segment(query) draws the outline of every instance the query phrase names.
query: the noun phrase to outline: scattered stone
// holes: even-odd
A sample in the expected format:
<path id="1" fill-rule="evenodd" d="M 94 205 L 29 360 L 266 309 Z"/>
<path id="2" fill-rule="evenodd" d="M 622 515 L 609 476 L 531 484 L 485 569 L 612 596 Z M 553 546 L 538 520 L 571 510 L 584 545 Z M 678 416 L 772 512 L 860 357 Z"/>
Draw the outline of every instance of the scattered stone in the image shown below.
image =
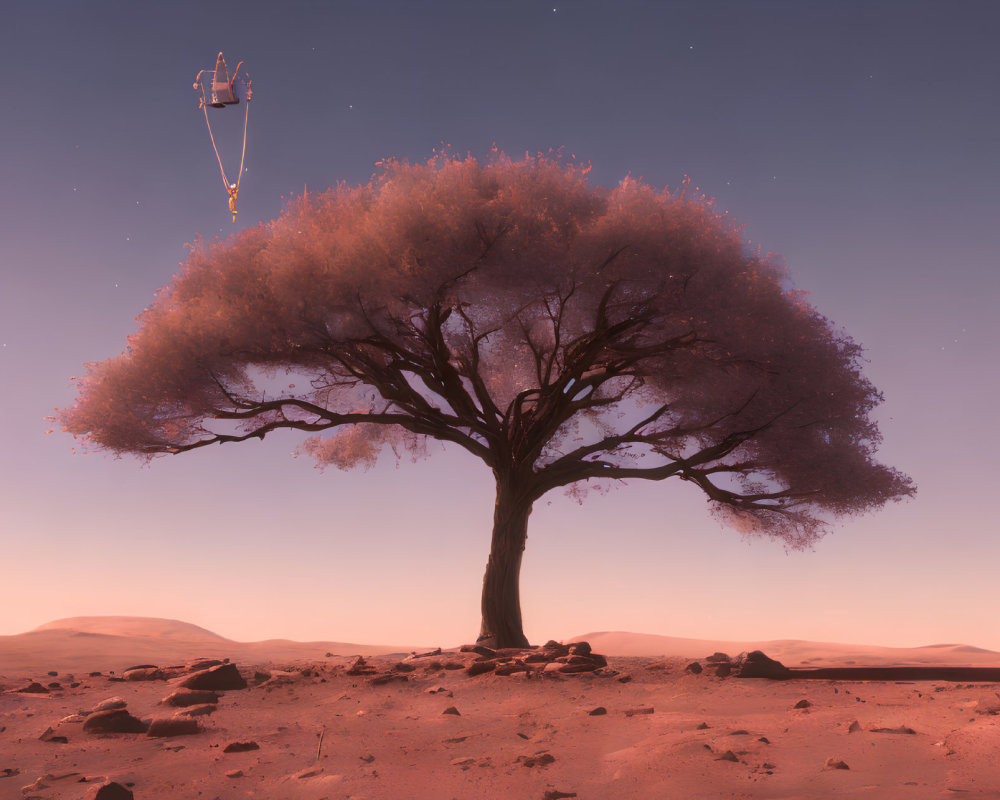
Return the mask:
<path id="1" fill-rule="evenodd" d="M 93 787 L 85 796 L 85 800 L 134 800 L 134 796 L 131 790 L 119 783 L 113 781 L 109 781 L 100 785 Z"/>
<path id="2" fill-rule="evenodd" d="M 450 764 L 453 766 L 467 766 L 471 765 L 475 762 L 475 758 L 469 757 L 459 757 L 451 760 Z"/>
<path id="3" fill-rule="evenodd" d="M 226 746 L 223 750 L 224 753 L 246 752 L 260 749 L 258 744 L 254 741 L 238 742 L 232 742 Z"/>
<path id="4" fill-rule="evenodd" d="M 761 737 L 756 740 L 765 744 L 770 744 L 770 740 L 765 737 Z"/>
<path id="5" fill-rule="evenodd" d="M 546 751 L 541 751 L 531 756 L 518 756 L 514 763 L 520 763 L 526 767 L 545 766 L 555 761 L 555 757 Z"/>
<path id="6" fill-rule="evenodd" d="M 51 690 L 58 690 L 62 688 L 61 683 L 57 682 L 51 682 L 46 686 Z"/>
<path id="7" fill-rule="evenodd" d="M 208 703 L 203 704 L 193 705 L 182 709 L 174 714 L 175 717 L 183 716 L 192 717 L 204 716 L 214 713 L 218 707 L 216 704 Z"/>
<path id="8" fill-rule="evenodd" d="M 93 707 L 92 711 L 95 712 L 105 711 L 117 709 L 122 709 L 126 707 L 126 701 L 122 698 L 118 696 L 113 696 L 102 701 Z"/>
<path id="9" fill-rule="evenodd" d="M 20 770 L 17 768 L 8 768 L 10 767 L 0 770 L 0 778 L 11 777 L 20 774 Z"/>
<path id="10" fill-rule="evenodd" d="M 307 768 L 295 774 L 294 777 L 298 779 L 305 779 L 318 776 L 323 773 L 323 768 Z"/>
<path id="11" fill-rule="evenodd" d="M 178 684 L 183 688 L 203 690 L 235 690 L 247 688 L 247 683 L 238 670 L 235 664 L 227 663 L 194 672 Z"/>
<path id="12" fill-rule="evenodd" d="M 375 760 L 375 756 L 369 753 L 368 754 L 360 756 L 359 759 L 367 763 L 371 763 Z"/>
<path id="13" fill-rule="evenodd" d="M 89 677 L 99 677 L 103 674 L 99 671 L 93 671 L 89 673 Z"/>
<path id="14" fill-rule="evenodd" d="M 238 778 L 243 776 L 243 771 L 239 769 L 233 769 L 225 772 L 225 776 L 231 778 Z"/>
<path id="15" fill-rule="evenodd" d="M 720 756 L 714 759 L 718 761 L 739 762 L 739 758 L 730 750 L 728 750 Z"/>
<path id="16" fill-rule="evenodd" d="M 632 709 L 628 709 L 624 712 L 626 717 L 630 717 L 640 715 L 650 715 L 654 713 L 654 707 L 639 707 Z"/>
<path id="17" fill-rule="evenodd" d="M 59 675 L 58 671 L 50 671 L 46 674 L 51 677 L 55 677 Z"/>
<path id="18" fill-rule="evenodd" d="M 737 677 L 748 678 L 786 679 L 791 677 L 791 671 L 779 662 L 766 656 L 762 651 L 757 650 L 749 653 L 743 658 L 737 669 Z"/>
<path id="19" fill-rule="evenodd" d="M 176 716 L 168 718 L 157 718 L 152 721 L 147 732 L 147 736 L 161 738 L 184 735 L 192 735 L 200 733 L 202 729 L 197 720 L 191 717 Z"/>
<path id="20" fill-rule="evenodd" d="M 180 707 L 185 707 L 205 704 L 218 703 L 219 696 L 215 691 L 190 689 L 179 689 L 164 697 L 160 702 L 161 705 Z"/>
<path id="21" fill-rule="evenodd" d="M 826 759 L 825 768 L 831 770 L 850 770 L 849 766 L 842 760 L 831 758 Z"/>
<path id="22" fill-rule="evenodd" d="M 557 790 L 546 790 L 543 796 L 543 800 L 562 800 L 565 798 L 574 798 L 578 796 L 576 792 L 564 792 Z"/>
<path id="23" fill-rule="evenodd" d="M 628 683 L 632 681 L 632 676 L 626 673 L 618 676 L 616 680 L 620 683 L 624 684 Z"/>
<path id="24" fill-rule="evenodd" d="M 431 687 L 425 690 L 425 693 L 432 694 L 444 694 L 449 697 L 453 696 L 452 692 L 443 686 L 438 686 L 434 687 Z"/>
<path id="25" fill-rule="evenodd" d="M 701 674 L 703 670 L 702 666 L 699 662 L 695 661 L 690 663 L 685 667 L 685 671 L 689 672 L 693 674 Z"/>
<path id="26" fill-rule="evenodd" d="M 450 715 L 461 716 L 460 712 L 459 712 L 455 706 L 450 706 L 443 711 L 441 715 Z"/>
<path id="27" fill-rule="evenodd" d="M 702 730 L 709 729 L 710 725 L 709 727 L 706 722 L 702 722 L 697 726 L 696 730 Z"/>
<path id="28" fill-rule="evenodd" d="M 862 729 L 858 721 L 854 720 L 850 725 L 848 729 L 848 733 L 852 733 L 861 731 Z"/>
<path id="29" fill-rule="evenodd" d="M 598 706 L 587 713 L 591 716 L 607 715 L 607 709 L 602 706 Z"/>
<path id="30" fill-rule="evenodd" d="M 705 658 L 706 661 L 711 662 L 719 663 L 720 662 L 728 662 L 731 660 L 727 654 L 720 652 L 716 652 L 711 655 Z"/>
<path id="31" fill-rule="evenodd" d="M 900 726 L 896 728 L 888 728 L 884 727 L 874 728 L 870 728 L 871 732 L 883 733 L 902 734 L 913 735 L 917 733 L 914 729 L 904 726 Z"/>
<path id="32" fill-rule="evenodd" d="M 746 735 L 750 735 L 749 731 L 743 729 L 739 729 L 727 734 L 731 736 Z"/>
<path id="33" fill-rule="evenodd" d="M 19 693 L 49 693 L 49 690 L 39 682 L 30 682 L 28 685 L 20 689 L 16 690 Z"/>
<path id="34" fill-rule="evenodd" d="M 803 698 L 796 703 L 793 708 L 797 709 L 801 709 L 810 708 L 813 704 L 807 699 Z"/>
<path id="35" fill-rule="evenodd" d="M 83 725 L 83 731 L 90 733 L 145 733 L 149 726 L 144 722 L 128 713 L 124 708 L 116 708 L 111 710 L 97 711 L 89 716 Z"/>

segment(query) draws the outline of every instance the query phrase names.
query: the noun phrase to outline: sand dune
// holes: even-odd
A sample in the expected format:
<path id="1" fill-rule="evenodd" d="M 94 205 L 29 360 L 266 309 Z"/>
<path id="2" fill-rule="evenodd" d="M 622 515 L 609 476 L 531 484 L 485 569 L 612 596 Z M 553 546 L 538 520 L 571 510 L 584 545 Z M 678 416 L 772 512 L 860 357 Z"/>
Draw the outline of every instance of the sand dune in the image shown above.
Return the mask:
<path id="1" fill-rule="evenodd" d="M 789 667 L 802 666 L 845 666 L 855 664 L 873 666 L 908 665 L 1000 666 L 1000 652 L 962 644 L 942 644 L 908 648 L 792 640 L 732 641 L 684 638 L 616 631 L 585 633 L 571 639 L 589 641 L 596 651 L 613 656 L 674 657 L 703 657 L 714 652 L 723 652 L 733 656 L 753 650 L 760 650 Z"/>

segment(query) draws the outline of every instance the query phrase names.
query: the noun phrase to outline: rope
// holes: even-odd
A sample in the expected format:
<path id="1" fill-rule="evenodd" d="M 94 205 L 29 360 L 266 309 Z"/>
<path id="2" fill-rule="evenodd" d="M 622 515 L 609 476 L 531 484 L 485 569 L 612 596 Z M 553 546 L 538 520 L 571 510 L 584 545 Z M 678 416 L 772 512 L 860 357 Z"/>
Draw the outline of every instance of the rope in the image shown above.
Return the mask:
<path id="1" fill-rule="evenodd" d="M 247 131 L 248 113 L 252 91 L 250 83 L 248 81 L 245 103 L 245 115 L 242 150 L 239 172 L 236 183 L 238 195 L 239 186 L 242 178 L 245 158 Z M 228 183 L 227 190 L 228 192 Z"/>

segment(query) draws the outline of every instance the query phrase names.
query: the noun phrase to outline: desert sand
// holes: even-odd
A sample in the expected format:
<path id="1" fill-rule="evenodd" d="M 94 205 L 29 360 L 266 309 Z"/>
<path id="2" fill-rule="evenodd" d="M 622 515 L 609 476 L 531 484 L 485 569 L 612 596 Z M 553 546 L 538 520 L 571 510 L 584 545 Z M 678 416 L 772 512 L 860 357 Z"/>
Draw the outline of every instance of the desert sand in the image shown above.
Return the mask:
<path id="1" fill-rule="evenodd" d="M 761 798 L 1000 798 L 1000 684 L 983 681 L 876 681 L 739 678 L 740 653 L 759 649 L 790 667 L 936 665 L 1000 667 L 1000 653 L 954 644 L 907 649 L 796 641 L 724 642 L 613 632 L 583 634 L 564 643 L 587 641 L 592 648 L 550 646 L 496 656 L 453 648 L 377 647 L 335 642 L 234 642 L 184 622 L 125 617 L 63 619 L 27 633 L 0 639 L 0 800 L 92 798 L 109 781 L 128 789 L 136 799 L 257 798 L 272 800 L 548 798 Z M 229 679 L 247 686 L 215 691 L 215 701 L 192 706 L 164 705 L 164 697 L 206 699 L 180 684 Z M 134 720 L 137 732 L 112 733 L 89 730 L 113 718 Z M 94 710 L 106 700 L 125 709 Z"/>

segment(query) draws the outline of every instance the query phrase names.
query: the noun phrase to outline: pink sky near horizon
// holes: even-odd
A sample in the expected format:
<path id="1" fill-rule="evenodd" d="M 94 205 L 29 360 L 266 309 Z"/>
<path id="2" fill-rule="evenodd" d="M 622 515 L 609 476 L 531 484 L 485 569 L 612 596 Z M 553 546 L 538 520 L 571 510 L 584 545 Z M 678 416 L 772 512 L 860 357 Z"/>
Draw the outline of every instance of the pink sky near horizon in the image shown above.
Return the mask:
<path id="1" fill-rule="evenodd" d="M 562 146 L 593 165 L 593 182 L 609 186 L 630 173 L 657 185 L 677 185 L 685 173 L 743 223 L 752 241 L 784 255 L 797 288 L 867 348 L 867 374 L 884 393 L 881 459 L 915 478 L 918 497 L 865 517 L 837 522 L 812 551 L 786 553 L 780 541 L 746 541 L 710 518 L 703 498 L 684 484 L 636 482 L 578 504 L 556 493 L 535 505 L 521 578 L 526 633 L 533 643 L 607 629 L 722 640 L 802 639 L 896 646 L 959 642 L 1000 650 L 995 569 L 1000 553 L 992 494 L 1000 459 L 1000 434 L 990 420 L 998 390 L 997 249 L 1000 108 L 994 84 L 1000 60 L 987 34 L 1000 15 L 989 3 L 907 5 L 846 2 L 830 8 L 779 3 L 580 4 L 562 7 L 519 0 L 507 8 L 447 1 L 424 13 L 386 0 L 359 6 L 292 3 L 279 15 L 263 4 L 233 22 L 227 5 L 121 9 L 111 3 L 14 5 L 0 66 L 11 79 L 0 90 L 0 354 L 0 540 L 7 568 L 0 582 L 0 635 L 20 633 L 60 617 L 109 614 L 178 618 L 240 641 L 274 638 L 452 646 L 474 639 L 492 515 L 491 475 L 471 455 L 445 448 L 418 464 L 383 462 L 368 473 L 318 472 L 308 459 L 290 457 L 300 440 L 292 435 L 139 463 L 71 452 L 74 443 L 43 420 L 55 407 L 70 405 L 81 364 L 120 353 L 139 313 L 176 270 L 193 235 L 232 232 L 204 124 L 191 97 L 190 80 L 219 51 L 248 63 L 256 85 L 238 230 L 279 214 L 283 195 L 309 187 L 362 182 L 386 154 L 423 161 L 443 139 L 462 152 L 485 153 L 494 141 L 511 153 Z M 140 98 L 124 98 L 105 79 L 120 66 L 149 56 Z M 152 25 L 171 43 L 148 52 L 141 33 Z M 36 87 L 63 82 L 58 104 Z"/>

